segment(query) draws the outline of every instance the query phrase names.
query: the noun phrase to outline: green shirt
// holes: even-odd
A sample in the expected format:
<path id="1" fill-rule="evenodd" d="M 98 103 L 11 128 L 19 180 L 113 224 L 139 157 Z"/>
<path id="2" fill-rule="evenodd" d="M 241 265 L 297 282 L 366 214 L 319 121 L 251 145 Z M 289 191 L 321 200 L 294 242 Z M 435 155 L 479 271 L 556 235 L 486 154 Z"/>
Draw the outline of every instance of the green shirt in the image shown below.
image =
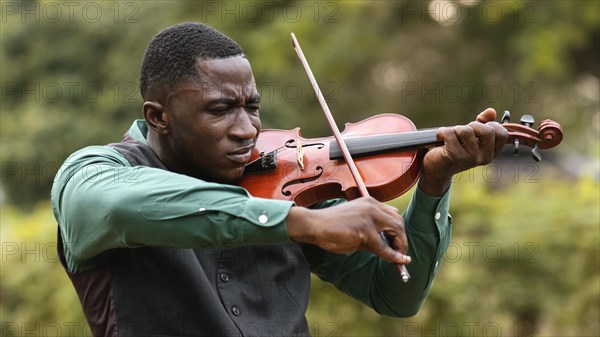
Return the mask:
<path id="1" fill-rule="evenodd" d="M 89 146 L 71 155 L 62 166 L 55 180 L 51 195 L 53 211 L 59 224 L 68 269 L 72 272 L 80 272 L 92 269 L 102 264 L 108 256 L 104 252 L 117 248 L 149 246 L 192 248 L 225 248 L 247 245 L 290 243 L 285 221 L 293 202 L 267 199 L 253 197 L 241 187 L 208 182 L 160 169 L 142 166 L 132 167 L 120 153 L 108 146 Z M 405 316 L 416 313 L 428 293 L 449 243 L 451 230 L 451 219 L 448 213 L 449 192 L 438 198 L 428 196 L 417 189 L 404 214 L 406 230 L 410 243 L 409 253 L 414 261 L 407 267 L 413 279 L 407 283 L 401 283 L 396 267 L 365 251 L 360 251 L 350 254 L 333 254 L 314 246 L 306 245 L 304 251 L 312 271 L 322 279 L 333 284 L 341 290 L 371 306 L 380 313 Z M 145 144 L 146 126 L 144 121 L 135 121 L 128 135 Z M 334 200 L 320 204 L 316 207 L 328 207 L 342 201 Z"/>

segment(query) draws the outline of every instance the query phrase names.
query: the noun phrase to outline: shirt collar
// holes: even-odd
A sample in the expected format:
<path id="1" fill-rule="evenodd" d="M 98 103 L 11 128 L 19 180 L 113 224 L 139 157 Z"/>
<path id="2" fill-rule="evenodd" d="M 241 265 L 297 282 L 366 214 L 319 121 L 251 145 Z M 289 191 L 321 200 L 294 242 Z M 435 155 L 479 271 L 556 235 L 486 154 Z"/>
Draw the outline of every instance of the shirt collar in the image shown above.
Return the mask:
<path id="1" fill-rule="evenodd" d="M 135 140 L 144 144 L 147 144 L 147 140 L 148 128 L 146 121 L 142 119 L 136 119 L 131 126 L 127 132 L 131 138 Z"/>

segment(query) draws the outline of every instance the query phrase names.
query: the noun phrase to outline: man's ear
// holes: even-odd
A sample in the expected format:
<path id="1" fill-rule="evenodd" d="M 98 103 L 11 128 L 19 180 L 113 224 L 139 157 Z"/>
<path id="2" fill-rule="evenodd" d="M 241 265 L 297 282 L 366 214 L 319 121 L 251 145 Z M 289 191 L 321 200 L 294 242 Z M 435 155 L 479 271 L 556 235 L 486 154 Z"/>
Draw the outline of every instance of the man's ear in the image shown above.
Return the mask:
<path id="1" fill-rule="evenodd" d="M 149 127 L 156 132 L 161 135 L 167 135 L 170 131 L 169 118 L 168 114 L 164 111 L 164 107 L 160 103 L 152 101 L 146 101 L 143 105 L 143 115 Z"/>

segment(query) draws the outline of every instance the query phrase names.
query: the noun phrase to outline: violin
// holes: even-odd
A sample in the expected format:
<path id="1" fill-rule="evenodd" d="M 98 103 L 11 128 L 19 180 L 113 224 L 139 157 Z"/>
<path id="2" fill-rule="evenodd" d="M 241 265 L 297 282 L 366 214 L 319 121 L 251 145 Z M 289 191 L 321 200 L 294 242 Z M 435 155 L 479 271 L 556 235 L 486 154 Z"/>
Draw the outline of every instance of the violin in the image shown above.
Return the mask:
<path id="1" fill-rule="evenodd" d="M 250 161 L 247 165 L 240 185 L 245 188 L 254 196 L 273 199 L 290 200 L 301 206 L 309 206 L 333 198 L 343 198 L 351 200 L 361 196 L 337 141 L 332 137 L 308 139 L 301 136 L 300 127 L 292 130 L 276 130 L 268 129 L 261 131 Z M 370 195 L 381 201 L 391 200 L 405 193 L 417 182 L 421 172 L 422 159 L 429 147 L 444 145 L 436 139 L 437 128 L 420 130 L 406 117 L 396 114 L 379 114 L 356 123 L 347 123 L 342 135 Z M 540 149 L 547 149 L 557 146 L 563 139 L 562 127 L 553 120 L 542 120 L 537 130 L 533 129 L 534 117 L 525 114 L 518 123 L 510 123 L 510 112 L 505 111 L 501 124 L 509 133 L 507 144 L 513 144 L 513 154 L 517 156 L 522 145 L 531 148 L 531 155 L 536 162 L 541 160 Z"/>
<path id="2" fill-rule="evenodd" d="M 310 206 L 322 201 L 338 197 L 350 200 L 362 196 L 372 196 L 380 201 L 387 201 L 404 193 L 416 183 L 420 174 L 422 160 L 428 147 L 443 145 L 436 137 L 437 129 L 417 131 L 413 123 L 404 116 L 392 114 L 377 115 L 355 124 L 347 124 L 344 133 L 347 137 L 340 133 L 299 44 L 292 32 L 292 43 L 306 71 L 317 98 L 333 132 L 333 138 L 306 139 L 301 136 L 299 128 L 291 130 L 264 130 L 259 136 L 240 185 L 256 197 L 290 200 L 301 206 Z M 556 122 L 549 120 L 542 121 L 537 131 L 529 127 L 535 123 L 531 115 L 522 116 L 520 124 L 509 123 L 510 113 L 506 112 L 501 121 L 510 134 L 507 143 L 514 143 L 513 152 L 518 154 L 520 144 L 531 147 L 534 160 L 541 160 L 538 150 L 557 146 L 562 140 L 562 129 Z M 397 264 L 402 282 L 408 282 L 410 275 L 405 265 Z M 391 245 L 392 240 L 383 233 L 379 233 L 382 239 Z M 358 156 L 356 163 L 352 156 Z"/>

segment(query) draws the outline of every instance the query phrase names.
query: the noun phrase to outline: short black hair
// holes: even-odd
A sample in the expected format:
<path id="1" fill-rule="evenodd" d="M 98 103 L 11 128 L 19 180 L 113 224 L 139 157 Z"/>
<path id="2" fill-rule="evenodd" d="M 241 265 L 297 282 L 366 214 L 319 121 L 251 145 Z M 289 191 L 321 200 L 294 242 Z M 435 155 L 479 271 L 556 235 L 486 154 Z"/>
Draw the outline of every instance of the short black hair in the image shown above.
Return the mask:
<path id="1" fill-rule="evenodd" d="M 205 24 L 192 22 L 177 24 L 166 28 L 159 32 L 152 40 L 146 49 L 142 62 L 140 77 L 140 89 L 142 97 L 146 99 L 148 94 L 152 91 L 175 87 L 185 81 L 198 79 L 198 72 L 195 66 L 196 58 L 208 59 L 218 59 L 243 55 L 243 50 L 236 42 L 217 30 Z"/>

